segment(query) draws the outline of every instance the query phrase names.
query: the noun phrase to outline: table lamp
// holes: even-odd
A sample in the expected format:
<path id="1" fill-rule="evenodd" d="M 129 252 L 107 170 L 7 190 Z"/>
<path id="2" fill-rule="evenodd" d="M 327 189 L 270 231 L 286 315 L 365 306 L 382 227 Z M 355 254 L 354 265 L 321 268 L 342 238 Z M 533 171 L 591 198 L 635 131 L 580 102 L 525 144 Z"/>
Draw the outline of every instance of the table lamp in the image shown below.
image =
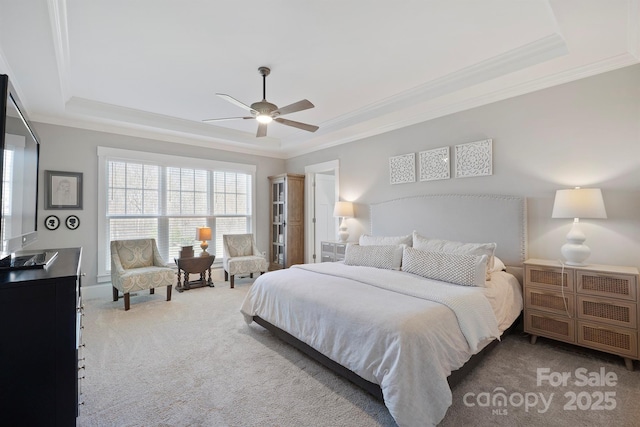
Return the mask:
<path id="1" fill-rule="evenodd" d="M 196 227 L 196 240 L 202 241 L 200 246 L 202 249 L 200 256 L 209 256 L 207 249 L 209 245 L 206 241 L 211 239 L 212 235 L 211 234 L 211 227 Z"/>
<path id="2" fill-rule="evenodd" d="M 580 228 L 579 223 L 579 218 L 599 218 L 606 219 L 607 217 L 602 195 L 601 190 L 596 188 L 584 189 L 577 187 L 573 189 L 556 190 L 552 218 L 575 218 L 571 229 L 567 235 L 567 242 L 561 247 L 561 252 L 565 259 L 567 265 L 580 266 L 585 266 L 584 262 L 589 256 L 591 252 L 590 248 L 584 244 L 586 237 Z"/>
<path id="3" fill-rule="evenodd" d="M 349 236 L 346 223 L 346 218 L 350 218 L 354 216 L 353 202 L 341 201 L 335 203 L 333 216 L 343 218 L 339 227 L 338 237 L 341 242 L 346 242 Z"/>

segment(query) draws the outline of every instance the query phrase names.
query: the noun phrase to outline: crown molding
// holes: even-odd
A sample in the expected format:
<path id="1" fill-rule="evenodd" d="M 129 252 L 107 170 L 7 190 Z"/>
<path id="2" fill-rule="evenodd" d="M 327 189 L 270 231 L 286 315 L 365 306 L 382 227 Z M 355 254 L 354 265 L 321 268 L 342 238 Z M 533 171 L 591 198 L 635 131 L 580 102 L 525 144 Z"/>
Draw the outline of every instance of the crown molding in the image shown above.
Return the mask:
<path id="1" fill-rule="evenodd" d="M 486 93 L 454 104 L 436 105 L 426 103 L 422 106 L 412 107 L 412 114 L 404 115 L 401 120 L 393 119 L 384 121 L 381 118 L 379 126 L 362 126 L 362 123 L 357 123 L 350 129 L 342 129 L 349 135 L 341 137 L 334 137 L 330 141 L 322 142 L 318 137 L 308 141 L 301 140 L 283 145 L 283 150 L 287 158 L 291 158 L 388 132 L 448 115 L 518 96 L 610 71 L 640 63 L 639 59 L 628 53 L 624 53 L 601 61 L 526 82 L 502 89 Z M 361 125 L 363 130 L 352 129 L 357 125 Z M 398 113 L 397 109 L 394 113 Z"/>
<path id="2" fill-rule="evenodd" d="M 569 53 L 566 44 L 562 36 L 558 34 L 552 34 L 546 37 L 449 74 L 433 80 L 425 84 L 372 104 L 362 109 L 346 114 L 322 124 L 321 129 L 323 134 L 344 128 L 423 102 L 481 83 Z M 283 145 L 299 141 L 299 137 L 294 136 L 283 140 Z"/>
<path id="3" fill-rule="evenodd" d="M 49 12 L 49 17 L 55 57 L 58 71 L 58 77 L 63 102 L 69 99 L 70 93 L 70 53 L 67 14 L 66 0 L 47 0 L 47 4 Z"/>
<path id="4" fill-rule="evenodd" d="M 125 125 L 120 122 L 112 122 L 105 120 L 90 120 L 84 117 L 65 117 L 35 114 L 29 115 L 33 122 L 73 128 L 140 138 L 181 144 L 244 154 L 275 158 L 280 159 L 285 159 L 285 155 L 279 148 L 261 147 L 254 147 L 234 141 L 228 142 L 213 137 L 199 136 L 189 132 L 171 131 L 167 129 L 157 129 L 131 124 Z"/>

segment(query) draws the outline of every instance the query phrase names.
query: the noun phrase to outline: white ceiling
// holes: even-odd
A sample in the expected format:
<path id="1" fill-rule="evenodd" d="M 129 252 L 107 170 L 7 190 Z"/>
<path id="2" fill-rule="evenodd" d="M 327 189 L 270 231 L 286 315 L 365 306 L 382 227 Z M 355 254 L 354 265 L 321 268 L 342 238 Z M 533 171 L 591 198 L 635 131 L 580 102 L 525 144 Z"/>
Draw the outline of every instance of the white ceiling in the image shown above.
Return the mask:
<path id="1" fill-rule="evenodd" d="M 389 0 L 311 1 L 115 0 L 0 0 L 0 71 L 10 75 L 32 120 L 37 121 L 285 158 L 370 136 L 480 105 L 640 62 L 640 0 L 469 0 L 461 1 Z M 242 109 L 214 95 L 223 92 L 249 105 L 262 99 L 262 82 L 258 66 L 270 66 L 271 74 L 267 79 L 267 100 L 281 107 L 305 98 L 314 103 L 316 108 L 285 116 L 289 119 L 321 126 L 313 134 L 272 122 L 266 138 L 255 138 L 257 125 L 254 119 L 206 123 L 202 119 L 247 115 Z"/>

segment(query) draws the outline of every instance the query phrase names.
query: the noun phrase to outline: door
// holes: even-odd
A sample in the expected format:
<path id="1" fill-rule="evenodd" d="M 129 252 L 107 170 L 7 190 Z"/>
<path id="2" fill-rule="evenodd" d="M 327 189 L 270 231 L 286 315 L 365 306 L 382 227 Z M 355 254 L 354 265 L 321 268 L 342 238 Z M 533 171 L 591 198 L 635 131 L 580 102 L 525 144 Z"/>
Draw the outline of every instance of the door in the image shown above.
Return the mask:
<path id="1" fill-rule="evenodd" d="M 337 235 L 336 220 L 333 216 L 333 209 L 335 201 L 335 177 L 333 174 L 316 174 L 314 202 L 315 208 L 315 243 L 314 247 L 316 256 L 315 262 L 320 262 L 321 246 L 321 241 L 327 240 L 331 241 L 335 240 Z"/>
<path id="2" fill-rule="evenodd" d="M 339 160 L 332 160 L 326 162 L 305 166 L 305 172 L 306 176 L 305 185 L 306 189 L 305 194 L 305 262 L 309 263 L 320 262 L 321 258 L 320 243 L 323 238 L 330 240 L 335 240 L 337 231 L 337 219 L 332 217 L 334 203 L 338 199 L 339 191 Z M 317 225 L 316 203 L 325 205 L 324 212 L 320 213 L 319 217 L 321 232 L 317 232 Z M 316 201 L 316 178 L 320 176 L 320 191 L 322 200 Z M 327 188 L 329 182 L 333 182 L 333 189 Z"/>

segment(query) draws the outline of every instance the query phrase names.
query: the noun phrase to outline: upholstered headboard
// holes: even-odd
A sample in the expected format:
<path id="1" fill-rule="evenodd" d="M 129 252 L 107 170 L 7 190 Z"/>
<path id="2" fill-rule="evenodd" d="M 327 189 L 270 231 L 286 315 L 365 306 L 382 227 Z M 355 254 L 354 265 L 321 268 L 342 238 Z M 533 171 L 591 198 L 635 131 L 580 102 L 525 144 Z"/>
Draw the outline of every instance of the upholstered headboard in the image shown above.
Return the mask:
<path id="1" fill-rule="evenodd" d="M 418 196 L 393 200 L 370 205 L 370 214 L 371 234 L 381 236 L 393 236 L 411 234 L 414 230 L 427 237 L 474 243 L 493 242 L 497 243 L 496 254 L 507 266 L 521 267 L 526 257 L 527 240 L 526 201 L 525 197 L 497 195 L 471 195 L 444 194 Z"/>

